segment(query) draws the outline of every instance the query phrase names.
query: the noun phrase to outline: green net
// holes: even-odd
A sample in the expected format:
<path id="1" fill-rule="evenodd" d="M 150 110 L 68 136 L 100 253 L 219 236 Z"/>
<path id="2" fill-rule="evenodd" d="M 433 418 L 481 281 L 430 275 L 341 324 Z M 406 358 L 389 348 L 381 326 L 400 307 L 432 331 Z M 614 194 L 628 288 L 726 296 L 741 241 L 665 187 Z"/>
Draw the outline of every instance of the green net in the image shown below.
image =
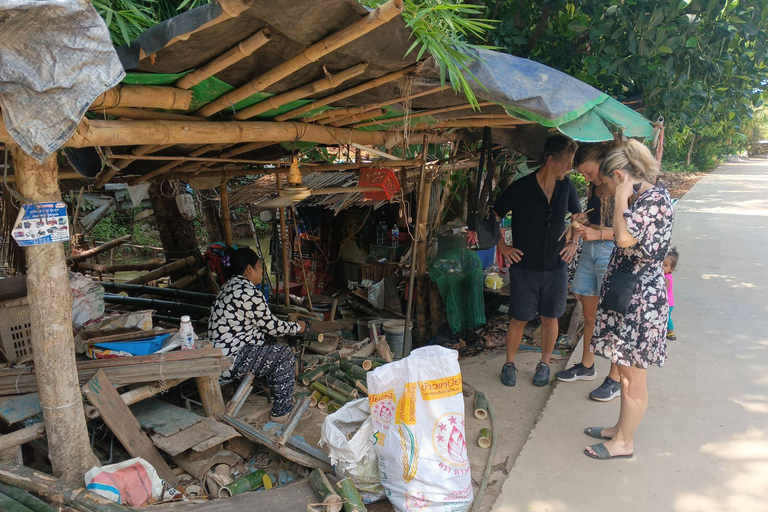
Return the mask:
<path id="1" fill-rule="evenodd" d="M 446 313 L 450 327 L 454 334 L 467 329 L 473 329 L 486 323 L 484 308 L 483 286 L 484 276 L 481 260 L 474 252 L 465 248 L 459 248 L 442 253 L 432 264 L 429 269 L 430 279 L 437 284 L 441 296 L 446 306 Z"/>

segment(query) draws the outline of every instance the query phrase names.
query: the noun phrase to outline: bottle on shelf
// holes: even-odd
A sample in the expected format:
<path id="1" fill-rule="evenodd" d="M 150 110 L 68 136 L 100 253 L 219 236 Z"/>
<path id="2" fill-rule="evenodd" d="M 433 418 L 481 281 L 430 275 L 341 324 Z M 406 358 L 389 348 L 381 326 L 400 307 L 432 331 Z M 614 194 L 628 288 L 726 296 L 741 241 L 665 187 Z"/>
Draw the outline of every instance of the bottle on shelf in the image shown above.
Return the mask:
<path id="1" fill-rule="evenodd" d="M 194 330 L 192 326 L 190 317 L 186 315 L 183 315 L 180 320 L 181 320 L 179 329 L 179 333 L 181 337 L 181 349 L 186 350 L 195 349 L 195 337 Z"/>
<path id="2" fill-rule="evenodd" d="M 399 229 L 397 225 L 396 223 L 391 230 L 392 240 L 392 246 L 396 248 L 399 244 Z"/>

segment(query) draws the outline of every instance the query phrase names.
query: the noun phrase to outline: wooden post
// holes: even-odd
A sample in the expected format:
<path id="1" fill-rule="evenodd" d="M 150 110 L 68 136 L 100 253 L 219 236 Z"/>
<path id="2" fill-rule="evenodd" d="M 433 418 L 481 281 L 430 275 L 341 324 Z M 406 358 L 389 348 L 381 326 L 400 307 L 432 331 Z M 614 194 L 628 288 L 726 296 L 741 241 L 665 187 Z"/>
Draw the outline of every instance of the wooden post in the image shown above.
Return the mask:
<path id="1" fill-rule="evenodd" d="M 46 425 L 50 460 L 54 474 L 69 482 L 82 484 L 84 473 L 99 462 L 90 448 L 76 365 L 72 328 L 72 295 L 63 245 L 56 243 L 25 248 L 28 273 L 27 280 L 34 362 L 41 405 Z M 57 177 L 58 168 L 56 155 L 52 155 L 41 164 L 25 153 L 15 144 L 8 144 L 13 157 L 18 188 L 22 196 L 33 201 L 61 201 L 61 196 Z"/>
<path id="2" fill-rule="evenodd" d="M 220 189 L 221 209 L 222 222 L 224 227 L 225 241 L 227 247 L 231 247 L 233 243 L 231 224 L 231 217 L 229 209 L 227 182 L 226 178 L 221 181 Z"/>
<path id="3" fill-rule="evenodd" d="M 204 411 L 205 417 L 216 418 L 225 414 L 225 406 L 219 384 L 218 377 L 208 376 L 197 377 L 196 381 L 202 404 Z"/>
<path id="4" fill-rule="evenodd" d="M 288 242 L 287 238 L 288 234 L 286 226 L 286 216 L 288 209 L 284 207 L 279 209 L 280 215 L 280 237 L 282 249 L 283 270 L 284 294 L 285 305 L 290 306 L 289 292 L 290 276 L 289 277 L 290 269 L 288 250 Z M 277 186 L 278 189 L 282 189 L 282 178 L 279 174 L 276 176 Z"/>
<path id="5" fill-rule="evenodd" d="M 412 349 L 412 336 L 408 337 L 408 329 L 411 324 L 414 287 L 418 261 L 416 247 L 420 240 L 421 234 L 418 222 L 416 228 L 416 238 L 413 242 L 413 246 L 411 250 L 411 263 L 409 279 L 405 326 L 404 331 L 404 343 L 402 357 L 404 358 L 408 356 Z M 425 182 L 428 138 L 425 136 L 423 140 L 422 165 L 421 165 L 418 189 L 419 197 L 417 216 L 417 222 L 421 217 L 421 211 L 426 208 L 423 198 L 423 190 L 425 186 Z"/>

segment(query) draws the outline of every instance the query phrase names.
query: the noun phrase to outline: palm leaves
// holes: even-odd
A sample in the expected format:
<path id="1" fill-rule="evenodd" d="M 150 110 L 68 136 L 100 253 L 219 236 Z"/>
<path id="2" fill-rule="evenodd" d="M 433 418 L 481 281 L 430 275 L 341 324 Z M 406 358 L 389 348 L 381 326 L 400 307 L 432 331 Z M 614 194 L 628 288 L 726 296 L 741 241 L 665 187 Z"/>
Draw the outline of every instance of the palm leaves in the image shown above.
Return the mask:
<path id="1" fill-rule="evenodd" d="M 487 9 L 483 6 L 456 3 L 452 0 L 405 0 L 404 18 L 408 27 L 412 30 L 415 40 L 406 55 L 419 48 L 417 58 L 421 59 L 426 52 L 433 56 L 439 68 L 441 85 L 445 86 L 446 74 L 456 92 L 463 92 L 472 106 L 478 104 L 477 99 L 469 84 L 468 76 L 483 86 L 469 70 L 470 65 L 477 59 L 475 50 L 494 48 L 489 46 L 472 44 L 468 39 L 484 40 L 486 31 L 493 30 L 495 21 L 479 18 Z M 364 5 L 373 8 L 386 0 L 361 0 Z"/>

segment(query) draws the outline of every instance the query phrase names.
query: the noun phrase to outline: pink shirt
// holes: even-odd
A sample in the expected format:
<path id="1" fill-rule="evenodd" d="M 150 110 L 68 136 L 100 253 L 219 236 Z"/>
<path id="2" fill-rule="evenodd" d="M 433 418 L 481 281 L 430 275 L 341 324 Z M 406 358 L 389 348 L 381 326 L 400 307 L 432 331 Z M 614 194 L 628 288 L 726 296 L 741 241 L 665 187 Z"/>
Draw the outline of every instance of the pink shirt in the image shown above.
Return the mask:
<path id="1" fill-rule="evenodd" d="M 674 281 L 673 274 L 669 273 L 670 274 L 665 274 L 665 278 L 670 282 L 667 289 L 668 301 L 670 307 L 675 306 L 674 291 Z"/>

